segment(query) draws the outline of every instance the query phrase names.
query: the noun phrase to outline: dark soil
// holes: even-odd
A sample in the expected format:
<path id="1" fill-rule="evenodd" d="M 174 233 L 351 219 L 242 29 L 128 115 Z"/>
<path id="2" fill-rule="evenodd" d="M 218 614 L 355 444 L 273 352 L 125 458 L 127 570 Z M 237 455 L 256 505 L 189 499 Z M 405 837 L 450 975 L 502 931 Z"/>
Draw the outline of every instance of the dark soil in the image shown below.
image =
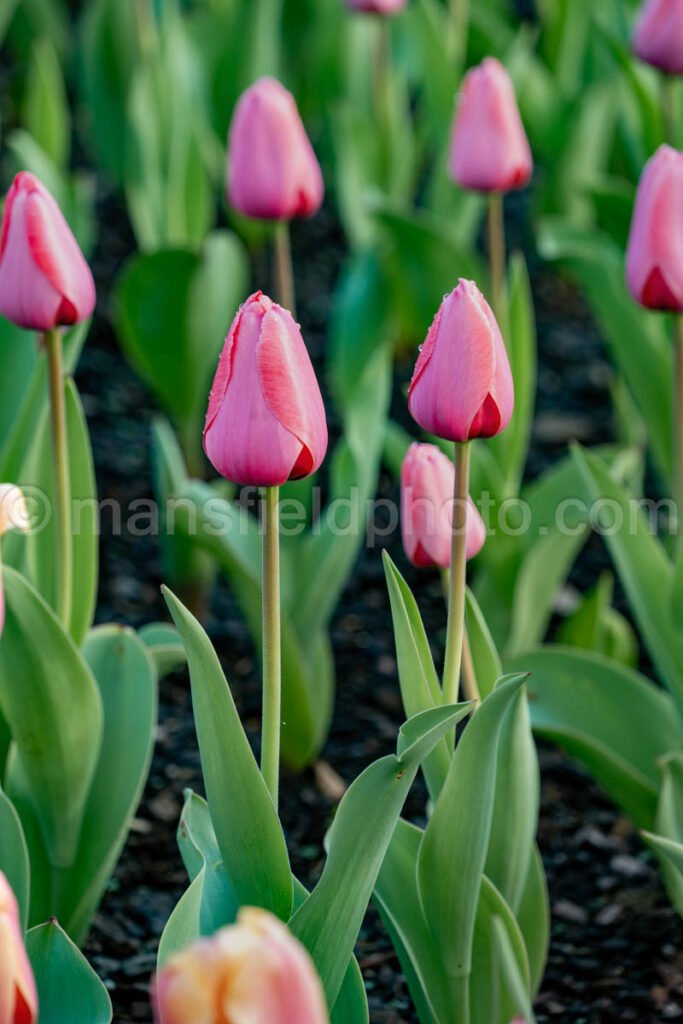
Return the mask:
<path id="1" fill-rule="evenodd" d="M 683 928 L 662 891 L 655 866 L 626 821 L 580 768 L 551 748 L 542 749 L 543 790 L 540 841 L 552 898 L 553 932 L 548 971 L 537 1006 L 539 1023 L 606 1024 L 618 1021 L 651 1024 L 683 1018 Z M 187 678 L 181 673 L 162 683 L 158 740 L 151 776 L 130 839 L 96 920 L 86 952 L 111 989 L 118 1022 L 150 1021 L 149 986 L 159 935 L 187 880 L 174 841 L 184 787 L 202 788 Z M 372 760 L 394 749 L 397 728 L 402 721 L 389 610 L 378 548 L 364 552 L 332 624 L 338 675 L 338 696 L 332 732 L 323 757 L 349 782 Z M 99 220 L 111 226 L 95 258 L 100 298 L 97 319 L 78 373 L 93 438 L 100 497 L 123 502 L 152 497 L 148 431 L 155 404 L 119 355 L 109 324 L 108 298 L 113 277 L 131 247 L 123 213 L 108 201 Z M 535 475 L 563 453 L 572 437 L 590 444 L 610 440 L 609 371 L 597 333 L 573 288 L 535 268 L 534 281 L 541 349 L 540 390 L 530 473 Z M 165 617 L 159 549 L 155 539 L 113 537 L 108 521 L 103 522 L 100 621 L 121 620 L 136 626 Z M 332 287 L 339 268 L 340 250 L 333 218 L 326 213 L 295 233 L 301 319 L 313 356 L 320 361 Z M 251 738 L 257 742 L 259 718 L 259 677 L 250 638 L 226 582 L 218 584 L 207 625 L 219 652 Z M 314 883 L 322 867 L 322 839 L 335 807 L 309 771 L 303 778 L 284 776 L 281 808 L 295 870 L 304 883 Z M 416 1019 L 399 965 L 376 914 L 370 910 L 357 948 L 370 995 L 372 1024 L 412 1024 Z M 398 536 L 388 546 L 414 588 L 437 651 L 443 644 L 445 620 L 438 578 L 405 565 Z M 592 544 L 572 580 L 583 589 L 606 564 L 600 546 Z M 419 819 L 424 795 L 417 790 L 406 809 Z M 384 477 L 382 492 L 396 495 L 395 483 Z"/>

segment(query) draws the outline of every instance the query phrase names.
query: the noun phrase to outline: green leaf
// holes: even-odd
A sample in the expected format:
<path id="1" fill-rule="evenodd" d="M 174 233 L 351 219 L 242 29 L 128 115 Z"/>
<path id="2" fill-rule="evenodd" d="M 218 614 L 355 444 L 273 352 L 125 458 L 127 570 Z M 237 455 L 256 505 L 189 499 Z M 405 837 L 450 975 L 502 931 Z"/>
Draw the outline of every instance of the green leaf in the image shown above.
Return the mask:
<path id="1" fill-rule="evenodd" d="M 27 87 L 24 103 L 23 124 L 58 168 L 66 169 L 70 144 L 70 122 L 68 101 L 59 59 L 52 41 L 48 36 L 42 36 L 33 42 L 31 58 L 27 76 Z"/>
<path id="2" fill-rule="evenodd" d="M 500 893 L 485 875 L 482 880 L 474 932 L 472 959 L 473 966 L 470 984 L 470 999 L 472 1019 L 476 1021 L 492 1021 L 498 1024 L 508 1024 L 520 1011 L 520 998 L 524 998 L 525 1005 L 529 1005 L 529 968 L 524 942 L 514 915 Z M 514 990 L 510 991 L 509 977 L 511 973 L 514 980 Z M 532 1017 L 525 1017 L 531 1023 Z"/>
<path id="3" fill-rule="evenodd" d="M 26 390 L 29 386 L 38 361 L 35 340 L 22 329 L 11 323 L 3 317 L 0 317 L 0 452 L 11 431 L 15 420 L 19 413 Z"/>
<path id="4" fill-rule="evenodd" d="M 30 885 L 30 866 L 28 849 L 20 819 L 12 803 L 0 787 L 0 870 L 6 877 L 18 901 L 21 921 L 25 929 L 28 920 Z"/>
<path id="5" fill-rule="evenodd" d="M 600 578 L 595 588 L 583 597 L 576 610 L 563 623 L 557 633 L 557 641 L 562 644 L 595 651 L 636 669 L 638 661 L 638 642 L 634 632 L 629 624 L 612 606 L 613 578 L 610 573 L 604 573 Z"/>
<path id="6" fill-rule="evenodd" d="M 408 586 L 391 559 L 387 551 L 383 551 L 383 559 L 391 605 L 402 700 L 405 714 L 408 718 L 441 704 L 441 688 L 417 604 Z M 449 770 L 451 754 L 445 738 L 423 763 L 423 770 L 431 798 L 436 801 Z"/>
<path id="7" fill-rule="evenodd" d="M 507 928 L 515 923 L 513 918 L 504 919 L 501 915 L 492 919 L 494 943 L 498 956 L 505 995 L 509 1003 L 505 1010 L 504 1020 L 508 1020 L 510 1013 L 523 1014 L 523 1019 L 530 1024 L 536 1024 L 529 991 L 529 984 L 523 968 L 527 964 L 521 965 L 513 945 L 513 936 L 517 937 L 516 933 L 512 933 Z"/>
<path id="8" fill-rule="evenodd" d="M 104 728 L 98 764 L 86 805 L 75 864 L 62 889 L 62 901 L 59 914 L 69 932 L 79 943 L 84 941 L 92 918 L 123 847 L 146 782 L 152 755 L 157 715 L 156 674 L 148 651 L 133 631 L 116 626 L 101 626 L 90 633 L 84 648 L 84 655 L 98 684 L 104 710 Z"/>
<path id="9" fill-rule="evenodd" d="M 500 734 L 505 717 L 519 695 L 525 677 L 520 675 L 505 680 L 481 705 L 466 728 L 453 757 L 447 779 L 425 832 L 419 855 L 418 882 L 423 908 L 441 950 L 447 976 L 451 979 L 466 978 L 470 973 L 472 965 L 472 947 L 477 909 L 490 833 L 495 796 L 496 762 Z"/>
<path id="10" fill-rule="evenodd" d="M 429 710 L 406 723 L 400 731 L 398 742 L 399 756 L 384 757 L 367 768 L 351 786 L 342 800 L 329 835 L 328 856 L 322 877 L 309 897 L 292 918 L 289 926 L 311 953 L 323 983 L 329 1006 L 335 1002 L 348 966 L 367 906 L 404 802 L 421 762 L 468 711 L 470 705 L 456 705 Z"/>
<path id="11" fill-rule="evenodd" d="M 683 845 L 683 753 L 672 753 L 661 760 L 662 784 L 658 803 L 656 821 L 656 832 L 663 838 Z M 666 851 L 662 851 L 664 855 L 660 857 L 663 877 L 670 897 L 679 914 L 683 914 L 683 872 L 673 863 L 673 859 Z"/>
<path id="12" fill-rule="evenodd" d="M 529 696 L 533 726 L 536 733 L 557 743 L 583 762 L 614 800 L 620 804 L 640 827 L 653 827 L 659 783 L 658 761 L 661 757 L 683 745 L 683 729 L 670 698 L 643 676 L 601 656 L 568 648 L 548 646 L 507 660 L 507 670 L 525 669 L 530 673 Z"/>
<path id="13" fill-rule="evenodd" d="M 531 993 L 535 995 L 539 991 L 545 971 L 550 937 L 550 914 L 548 890 L 542 859 L 538 848 L 534 845 L 532 856 L 520 906 L 517 913 L 517 918 L 527 949 L 531 983 Z"/>
<path id="14" fill-rule="evenodd" d="M 285 839 L 269 793 L 250 747 L 226 680 L 213 647 L 200 625 L 171 592 L 163 589 L 168 606 L 185 645 L 190 669 L 195 720 L 209 807 L 221 854 L 240 904 L 262 907 L 271 911 L 285 921 L 289 919 L 292 905 L 292 881 Z"/>
<path id="15" fill-rule="evenodd" d="M 466 631 L 477 681 L 481 697 L 485 698 L 494 690 L 497 680 L 502 676 L 502 667 L 499 655 L 480 607 L 472 592 L 468 589 L 466 595 Z"/>
<path id="16" fill-rule="evenodd" d="M 673 583 L 673 567 L 663 547 L 654 535 L 641 507 L 615 480 L 603 462 L 594 455 L 577 448 L 574 455 L 580 468 L 591 503 L 605 503 L 606 515 L 604 522 L 596 516 L 604 536 L 646 644 L 657 669 L 679 708 L 683 711 L 683 636 L 678 622 L 672 618 L 669 598 Z"/>
<path id="17" fill-rule="evenodd" d="M 148 649 L 154 662 L 157 678 L 160 680 L 185 666 L 187 660 L 182 642 L 176 630 L 167 623 L 153 623 L 141 628 L 138 632 L 140 639 Z"/>
<path id="18" fill-rule="evenodd" d="M 679 915 L 683 913 L 683 843 L 670 838 L 642 830 L 641 836 L 659 859 L 668 893 Z"/>
<path id="19" fill-rule="evenodd" d="M 7 613 L 0 651 L 0 706 L 11 728 L 17 755 L 30 783 L 32 799 L 54 866 L 62 868 L 69 867 L 75 855 L 86 803 L 99 755 L 102 732 L 102 704 L 96 684 L 80 653 L 49 607 L 25 579 L 7 567 L 3 573 Z M 8 781 L 8 792 L 12 795 L 11 777 Z"/>
<path id="20" fill-rule="evenodd" d="M 28 932 L 26 940 L 27 951 L 36 981 L 40 1011 L 40 1024 L 109 1024 L 112 1020 L 112 1004 L 106 989 L 86 960 L 55 920 Z"/>

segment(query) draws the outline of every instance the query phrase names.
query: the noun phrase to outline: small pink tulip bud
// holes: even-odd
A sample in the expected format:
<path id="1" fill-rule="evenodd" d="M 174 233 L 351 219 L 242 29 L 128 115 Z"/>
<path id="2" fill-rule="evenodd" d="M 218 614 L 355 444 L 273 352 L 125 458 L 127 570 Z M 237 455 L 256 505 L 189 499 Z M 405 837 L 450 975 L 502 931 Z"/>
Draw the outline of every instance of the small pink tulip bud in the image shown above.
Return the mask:
<path id="1" fill-rule="evenodd" d="M 35 983 L 25 949 L 17 901 L 4 874 L 0 870 L 0 1024 L 36 1024 L 38 1017 L 38 1001 Z"/>
<path id="2" fill-rule="evenodd" d="M 463 81 L 453 128 L 449 169 L 453 180 L 463 188 L 481 191 L 508 191 L 522 188 L 528 184 L 533 172 L 532 155 L 520 115 L 511 79 L 502 64 L 494 58 L 486 58 L 481 65 L 470 70 Z"/>
<path id="3" fill-rule="evenodd" d="M 24 495 L 19 487 L 9 484 L 0 484 L 0 539 L 11 530 L 18 530 L 25 533 L 30 528 L 30 521 Z M 2 565 L 0 559 L 0 637 L 3 631 L 5 618 L 5 602 L 2 581 Z"/>
<path id="4" fill-rule="evenodd" d="M 637 193 L 626 258 L 626 270 L 628 286 L 634 298 L 645 308 L 683 312 L 683 154 L 665 145 L 660 147 L 647 164 L 641 178 Z"/>
<path id="5" fill-rule="evenodd" d="M 434 320 L 418 358 L 409 390 L 409 408 L 412 416 L 425 431 L 447 440 L 463 442 L 480 437 L 491 437 L 503 431 L 510 421 L 514 405 L 514 388 L 505 346 L 492 310 L 475 284 L 462 279 L 455 290 L 446 296 Z"/>
<path id="6" fill-rule="evenodd" d="M 348 6 L 351 10 L 359 12 L 382 15 L 391 15 L 399 12 L 405 8 L 407 0 L 347 0 Z"/>
<path id="7" fill-rule="evenodd" d="M 435 445 L 414 443 L 410 447 L 403 462 L 401 476 L 401 519 L 403 544 L 408 559 L 418 567 L 434 566 L 446 569 L 450 567 L 451 555 L 455 469 L 452 461 Z M 468 498 L 466 525 L 466 556 L 468 560 L 476 556 L 486 541 L 486 527 L 474 503 Z"/>
<path id="8" fill-rule="evenodd" d="M 633 42 L 634 52 L 640 59 L 666 73 L 679 75 L 683 74 L 683 4 L 678 0 L 646 0 L 636 26 Z"/>
<path id="9" fill-rule="evenodd" d="M 95 303 L 95 288 L 92 274 L 70 229 L 54 198 L 35 176 L 27 172 L 20 172 L 16 177 L 6 197 L 0 231 L 0 314 L 23 328 L 46 331 L 61 325 L 71 325 L 87 318 L 92 313 Z"/>
<path id="10" fill-rule="evenodd" d="M 329 1020 L 322 988 L 309 954 L 282 923 L 266 911 L 246 908 L 240 911 L 236 924 L 223 929 L 211 938 L 197 941 L 185 951 L 173 957 L 157 977 L 153 992 L 156 1024 L 299 1024 L 328 1024 Z"/>
<path id="11" fill-rule="evenodd" d="M 288 480 L 306 477 L 318 469 L 326 453 L 328 438 L 324 407 L 316 377 L 299 328 L 288 311 L 277 305 L 262 293 L 257 291 L 238 311 L 226 340 L 211 393 L 204 434 L 204 447 L 209 460 L 223 477 L 240 484 L 276 487 Z"/>
<path id="12" fill-rule="evenodd" d="M 250 217 L 271 220 L 310 217 L 318 211 L 324 198 L 324 186 L 321 170 L 299 114 L 294 97 L 274 78 L 262 78 L 243 93 L 236 106 L 229 135 L 228 198 L 233 208 Z"/>

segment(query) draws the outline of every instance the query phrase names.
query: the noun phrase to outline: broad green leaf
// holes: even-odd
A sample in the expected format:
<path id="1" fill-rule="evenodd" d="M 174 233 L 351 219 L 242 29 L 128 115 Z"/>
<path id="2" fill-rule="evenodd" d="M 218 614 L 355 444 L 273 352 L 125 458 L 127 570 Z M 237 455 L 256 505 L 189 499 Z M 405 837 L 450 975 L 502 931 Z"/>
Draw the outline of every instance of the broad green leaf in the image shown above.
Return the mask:
<path id="1" fill-rule="evenodd" d="M 668 893 L 679 914 L 683 913 L 683 843 L 670 838 L 646 831 L 642 831 L 641 836 L 656 855 L 660 862 Z"/>
<path id="2" fill-rule="evenodd" d="M 548 890 L 543 864 L 539 850 L 534 846 L 531 861 L 517 918 L 527 949 L 531 982 L 531 991 L 534 996 L 539 990 L 544 976 L 550 937 L 550 914 Z"/>
<path id="3" fill-rule="evenodd" d="M 520 675 L 506 680 L 482 703 L 465 730 L 454 755 L 448 775 L 421 844 L 418 867 L 418 882 L 422 905 L 442 954 L 446 974 L 455 984 L 458 978 L 461 984 L 470 973 L 472 965 L 472 947 L 476 915 L 490 833 L 495 796 L 496 762 L 500 734 L 505 717 L 519 696 L 525 676 Z"/>
<path id="4" fill-rule="evenodd" d="M 11 431 L 15 420 L 19 413 L 26 390 L 29 386 L 38 360 L 37 347 L 35 337 L 0 316 L 0 452 Z"/>
<path id="5" fill-rule="evenodd" d="M 58 168 L 66 168 L 70 142 L 70 121 L 68 100 L 58 56 L 50 36 L 43 36 L 34 41 L 27 79 L 27 87 L 24 103 L 23 124 Z"/>
<path id="6" fill-rule="evenodd" d="M 363 977 L 357 960 L 353 957 L 347 970 L 338 996 L 331 1011 L 331 1024 L 369 1024 L 369 1007 Z"/>
<path id="7" fill-rule="evenodd" d="M 357 778 L 342 799 L 329 836 L 328 856 L 322 876 L 312 893 L 290 921 L 290 928 L 311 952 L 322 981 L 329 1004 L 333 1005 L 339 992 L 379 872 L 404 802 L 421 763 L 440 741 L 469 710 L 469 705 L 455 705 L 426 711 L 405 723 L 399 732 L 398 745 L 399 755 L 385 757 L 374 763 Z"/>
<path id="8" fill-rule="evenodd" d="M 224 868 L 209 811 L 208 804 L 200 797 L 188 790 L 178 830 L 178 846 L 192 882 L 203 870 L 204 874 L 204 888 L 200 916 L 201 934 L 210 935 L 220 927 L 233 921 L 239 909 L 234 892 Z"/>
<path id="9" fill-rule="evenodd" d="M 518 951 L 513 946 L 513 939 L 508 927 L 515 924 L 513 917 L 506 919 L 498 915 L 492 919 L 494 943 L 501 972 L 505 999 L 508 1001 L 502 1020 L 507 1021 L 512 1013 L 523 1014 L 522 1019 L 529 1024 L 536 1024 L 529 989 L 528 972 L 525 973 L 516 955 Z M 519 933 L 514 933 L 517 938 Z M 528 966 L 525 961 L 524 967 Z"/>
<path id="10" fill-rule="evenodd" d="M 673 567 L 663 547 L 654 535 L 642 508 L 613 477 L 604 463 L 597 457 L 580 449 L 575 449 L 574 455 L 580 467 L 590 503 L 595 503 L 595 519 L 602 532 L 646 644 L 657 669 L 679 708 L 683 710 L 683 636 L 678 622 L 672 617 L 669 599 L 673 581 Z"/>
<path id="11" fill-rule="evenodd" d="M 7 613 L 0 651 L 0 706 L 11 728 L 18 757 L 30 783 L 32 799 L 54 866 L 68 868 L 75 855 L 84 812 L 99 754 L 102 734 L 102 703 L 95 681 L 81 654 L 52 611 L 28 582 L 12 569 L 6 568 L 3 573 Z M 12 797 L 11 779 L 7 789 Z"/>
<path id="12" fill-rule="evenodd" d="M 112 1020 L 112 1007 L 110 998 L 105 987 L 86 960 L 55 920 L 28 931 L 26 942 L 27 951 L 37 984 L 40 1013 L 40 1024 L 109 1024 Z"/>
<path id="13" fill-rule="evenodd" d="M 636 668 L 638 661 L 638 643 L 634 632 L 628 622 L 612 607 L 613 579 L 611 573 L 604 573 L 600 578 L 595 588 L 583 597 L 576 610 L 563 623 L 557 633 L 557 641 L 561 644 L 594 651 L 621 662 L 627 666 Z"/>
<path id="14" fill-rule="evenodd" d="M 408 586 L 385 550 L 383 559 L 391 605 L 402 700 L 405 714 L 408 718 L 441 704 L 442 700 L 441 688 L 417 604 Z M 445 738 L 424 762 L 423 770 L 431 798 L 435 801 L 440 792 L 449 769 L 451 754 Z"/>
<path id="15" fill-rule="evenodd" d="M 537 734 L 554 741 L 583 762 L 615 801 L 622 806 L 639 827 L 653 827 L 660 780 L 657 763 L 660 758 L 683 745 L 683 729 L 670 697 L 639 674 L 601 656 L 568 648 L 547 646 L 507 660 L 506 670 L 526 669 L 530 674 L 529 697 L 533 728 Z"/>
<path id="16" fill-rule="evenodd" d="M 659 797 L 656 820 L 656 831 L 659 836 L 683 845 L 683 754 L 677 752 L 664 757 L 660 763 L 662 775 L 662 785 Z M 660 857 L 663 875 L 669 895 L 679 913 L 683 915 L 683 873 L 673 862 L 664 850 L 664 855 Z"/>
<path id="17" fill-rule="evenodd" d="M 511 971 L 528 1006 L 529 1000 L 529 968 L 525 945 L 518 925 L 512 912 L 503 897 L 490 880 L 485 875 L 482 880 L 475 925 L 472 956 L 473 967 L 470 982 L 470 998 L 472 1021 L 491 1021 L 497 1024 L 508 1024 L 520 1010 L 517 992 L 511 992 L 508 977 Z M 507 971 L 501 952 L 504 943 Z"/>
<path id="18" fill-rule="evenodd" d="M 11 801 L 0 788 L 0 871 L 6 876 L 19 904 L 21 921 L 25 929 L 28 920 L 30 885 L 30 870 L 29 853 L 20 819 Z"/>
<path id="19" fill-rule="evenodd" d="M 292 881 L 285 839 L 269 793 L 246 737 L 228 685 L 213 647 L 200 625 L 171 592 L 164 589 L 167 603 L 185 645 L 190 669 L 195 720 L 209 807 L 220 851 L 239 904 L 264 907 L 286 921 L 290 915 L 292 904 Z"/>
<path id="20" fill-rule="evenodd" d="M 183 894 L 171 913 L 161 935 L 157 957 L 157 966 L 160 970 L 166 965 L 171 957 L 185 949 L 198 939 L 202 935 L 200 919 L 204 891 L 205 869 L 202 869 Z"/>
<path id="21" fill-rule="evenodd" d="M 153 623 L 141 628 L 138 632 L 139 637 L 148 649 L 152 657 L 158 679 L 160 680 L 183 667 L 187 661 L 184 647 L 176 630 L 167 623 Z"/>
<path id="22" fill-rule="evenodd" d="M 84 645 L 84 655 L 98 685 L 104 710 L 104 728 L 98 764 L 86 805 L 75 864 L 63 886 L 60 916 L 69 932 L 79 942 L 84 941 L 89 925 L 122 849 L 145 786 L 151 760 L 157 716 L 157 695 L 156 674 L 149 652 L 133 631 L 116 626 L 102 626 L 91 632 Z"/>
<path id="23" fill-rule="evenodd" d="M 466 632 L 480 694 L 482 698 L 486 697 L 494 690 L 497 680 L 502 676 L 502 666 L 496 647 L 478 603 L 472 592 L 468 588 L 466 596 Z"/>

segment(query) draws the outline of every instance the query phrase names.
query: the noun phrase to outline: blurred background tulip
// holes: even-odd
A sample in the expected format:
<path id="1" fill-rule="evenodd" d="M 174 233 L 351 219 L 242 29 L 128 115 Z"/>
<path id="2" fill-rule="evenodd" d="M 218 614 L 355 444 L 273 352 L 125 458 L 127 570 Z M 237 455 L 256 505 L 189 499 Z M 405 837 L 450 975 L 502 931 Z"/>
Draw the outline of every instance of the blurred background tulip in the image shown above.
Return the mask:
<path id="1" fill-rule="evenodd" d="M 352 10 L 365 13 L 384 15 L 389 15 L 397 13 L 405 8 L 407 0 L 346 0 L 348 7 Z"/>
<path id="2" fill-rule="evenodd" d="M 629 288 L 635 300 L 648 309 L 683 312 L 683 154 L 666 145 L 659 148 L 644 169 L 637 193 L 626 257 L 627 277 Z"/>
<path id="3" fill-rule="evenodd" d="M 634 51 L 639 58 L 666 73 L 678 75 L 683 74 L 683 5 L 677 0 L 646 0 L 637 22 L 633 40 Z"/>
<path id="4" fill-rule="evenodd" d="M 38 1001 L 35 983 L 24 945 L 17 901 L 5 875 L 0 870 L 0 1024 L 38 1024 Z"/>

